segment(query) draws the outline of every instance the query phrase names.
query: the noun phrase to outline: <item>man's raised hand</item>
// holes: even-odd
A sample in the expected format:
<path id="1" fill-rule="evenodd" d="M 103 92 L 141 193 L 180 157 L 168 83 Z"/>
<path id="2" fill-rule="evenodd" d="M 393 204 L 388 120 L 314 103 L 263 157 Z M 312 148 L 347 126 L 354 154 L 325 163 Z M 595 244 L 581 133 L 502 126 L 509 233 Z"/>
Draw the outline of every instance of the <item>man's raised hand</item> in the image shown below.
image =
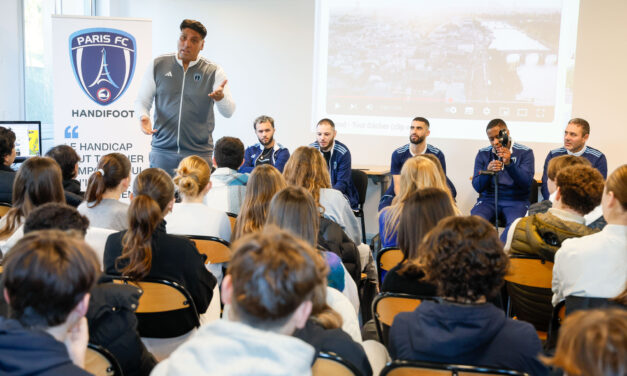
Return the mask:
<path id="1" fill-rule="evenodd" d="M 216 102 L 222 100 L 224 97 L 224 88 L 228 81 L 229 80 L 224 80 L 218 88 L 208 95 L 211 98 Z"/>

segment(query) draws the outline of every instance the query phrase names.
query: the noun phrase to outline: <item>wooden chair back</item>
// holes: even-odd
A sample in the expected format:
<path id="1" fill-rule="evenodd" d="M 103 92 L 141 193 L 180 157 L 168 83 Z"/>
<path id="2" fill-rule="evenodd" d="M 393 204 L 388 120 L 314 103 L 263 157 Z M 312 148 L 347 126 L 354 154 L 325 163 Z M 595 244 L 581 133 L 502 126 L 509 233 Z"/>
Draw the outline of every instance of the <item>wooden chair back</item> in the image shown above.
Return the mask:
<path id="1" fill-rule="evenodd" d="M 188 236 L 189 239 L 194 242 L 199 252 L 207 256 L 205 263 L 215 264 L 229 262 L 231 255 L 230 243 L 223 239 L 217 237 L 207 236 Z"/>
<path id="2" fill-rule="evenodd" d="M 12 205 L 8 203 L 2 202 L 0 202 L 0 218 L 4 216 L 12 207 Z"/>
<path id="3" fill-rule="evenodd" d="M 312 367 L 312 376 L 325 376 L 329 375 L 338 376 L 361 376 L 362 374 L 354 365 L 334 353 L 321 352 L 318 355 Z"/>
<path id="4" fill-rule="evenodd" d="M 432 297 L 426 297 L 395 293 L 380 293 L 375 298 L 373 302 L 373 316 L 375 320 L 376 327 L 379 338 L 384 345 L 388 346 L 388 332 L 397 314 L 403 312 L 412 312 L 420 305 L 423 300 L 436 300 Z"/>
<path id="5" fill-rule="evenodd" d="M 148 278 L 142 281 L 133 281 L 127 278 L 117 277 L 112 281 L 115 283 L 132 284 L 140 289 L 142 293 L 140 297 L 136 313 L 157 313 L 173 311 L 185 309 L 192 309 L 198 319 L 198 313 L 192 298 L 188 291 L 181 285 L 176 282 L 163 279 L 156 279 Z"/>
<path id="6" fill-rule="evenodd" d="M 485 375 L 491 375 L 530 376 L 527 374 L 512 370 L 498 369 L 465 365 L 461 365 L 425 362 L 395 360 L 385 366 L 380 375 L 383 376 L 473 376 L 478 374 Z"/>
<path id="7" fill-rule="evenodd" d="M 233 233 L 235 229 L 235 226 L 237 218 L 237 214 L 229 212 L 226 213 L 230 222 L 231 228 L 231 232 Z"/>
<path id="8" fill-rule="evenodd" d="M 121 367 L 113 355 L 107 350 L 101 346 L 89 343 L 85 356 L 84 370 L 96 376 L 121 376 L 122 374 Z"/>
<path id="9" fill-rule="evenodd" d="M 403 258 L 403 254 L 401 250 L 395 247 L 387 247 L 380 250 L 377 254 L 377 269 L 379 280 L 379 285 L 381 286 L 383 281 L 384 275 L 391 269 L 397 265 L 401 262 Z"/>

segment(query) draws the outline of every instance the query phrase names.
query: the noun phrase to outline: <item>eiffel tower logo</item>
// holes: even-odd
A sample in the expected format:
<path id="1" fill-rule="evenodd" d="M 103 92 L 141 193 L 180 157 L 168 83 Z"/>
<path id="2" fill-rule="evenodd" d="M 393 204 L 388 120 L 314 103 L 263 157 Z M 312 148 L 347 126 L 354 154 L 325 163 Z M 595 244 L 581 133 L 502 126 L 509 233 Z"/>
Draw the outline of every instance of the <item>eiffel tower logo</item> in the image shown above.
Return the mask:
<path id="1" fill-rule="evenodd" d="M 102 82 L 107 82 L 116 88 L 120 88 L 112 79 L 108 70 L 108 65 L 106 61 L 106 51 L 103 47 L 101 50 L 101 62 L 99 72 L 96 78 L 93 83 L 89 86 L 90 88 Z"/>

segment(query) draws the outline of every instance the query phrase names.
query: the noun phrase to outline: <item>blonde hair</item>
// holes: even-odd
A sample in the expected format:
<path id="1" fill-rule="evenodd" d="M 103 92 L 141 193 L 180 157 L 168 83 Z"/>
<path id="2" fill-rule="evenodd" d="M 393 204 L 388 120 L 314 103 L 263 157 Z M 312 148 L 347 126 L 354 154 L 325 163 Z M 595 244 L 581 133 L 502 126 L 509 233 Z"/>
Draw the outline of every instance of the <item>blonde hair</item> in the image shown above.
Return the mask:
<path id="1" fill-rule="evenodd" d="M 452 206 L 458 214 L 456 206 L 446 182 L 446 180 L 439 171 L 437 165 L 431 159 L 420 156 L 416 156 L 407 160 L 404 164 L 401 170 L 400 179 L 399 193 L 394 199 L 391 206 L 387 210 L 387 214 L 385 218 L 384 233 L 384 237 L 388 238 L 398 231 L 399 225 L 399 221 L 405 201 L 411 196 L 419 190 L 425 188 L 437 188 L 446 192 Z"/>
<path id="2" fill-rule="evenodd" d="M 285 166 L 283 174 L 287 183 L 288 184 L 302 187 L 309 191 L 313 197 L 317 206 L 324 210 L 320 203 L 320 189 L 325 188 L 331 188 L 331 182 L 329 172 L 324 158 L 318 149 L 312 147 L 302 146 L 294 151 Z"/>
<path id="3" fill-rule="evenodd" d="M 283 189 L 287 186 L 285 180 L 279 171 L 273 165 L 265 164 L 254 168 L 249 178 L 247 185 L 246 194 L 240 210 L 232 236 L 232 240 L 235 240 L 246 234 L 256 231 L 262 228 L 266 220 L 267 213 L 270 202 L 275 194 Z"/>
<path id="4" fill-rule="evenodd" d="M 210 180 L 211 171 L 208 163 L 201 157 L 193 155 L 185 158 L 181 161 L 176 170 L 176 175 L 174 178 L 174 184 L 176 184 L 180 193 L 186 197 L 197 197 L 206 187 Z"/>
<path id="5" fill-rule="evenodd" d="M 582 310 L 573 313 L 566 318 L 561 328 L 554 358 L 540 357 L 545 364 L 561 368 L 567 374 L 573 376 L 588 376 L 625 375 L 627 371 L 627 310 L 616 308 L 608 309 Z"/>

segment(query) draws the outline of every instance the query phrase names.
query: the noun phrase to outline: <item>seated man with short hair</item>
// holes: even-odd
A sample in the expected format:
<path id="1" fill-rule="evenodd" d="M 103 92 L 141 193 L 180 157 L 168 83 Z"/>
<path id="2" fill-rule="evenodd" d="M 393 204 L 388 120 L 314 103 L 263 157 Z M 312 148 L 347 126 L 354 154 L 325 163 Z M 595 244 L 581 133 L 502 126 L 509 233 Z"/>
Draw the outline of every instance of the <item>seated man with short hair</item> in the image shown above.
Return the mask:
<path id="1" fill-rule="evenodd" d="M 244 163 L 239 170 L 241 172 L 250 173 L 256 166 L 264 164 L 270 164 L 282 173 L 285 165 L 290 155 L 289 150 L 274 139 L 275 129 L 274 119 L 271 116 L 261 115 L 254 120 L 253 126 L 259 142 L 246 148 L 245 152 Z"/>
<path id="2" fill-rule="evenodd" d="M 513 254 L 527 254 L 536 255 L 552 262 L 555 254 L 565 239 L 589 235 L 599 231 L 585 226 L 584 215 L 588 213 L 601 203 L 604 184 L 603 176 L 591 166 L 575 165 L 563 169 L 556 175 L 556 182 L 555 201 L 547 213 L 540 213 L 515 220 L 508 235 L 505 250 Z"/>
<path id="3" fill-rule="evenodd" d="M 224 137 L 216 141 L 213 158 L 213 163 L 216 168 L 212 173 L 210 179 L 212 187 L 204 199 L 204 203 L 211 207 L 224 212 L 238 214 L 244 199 L 246 191 L 246 185 L 248 181 L 248 174 L 244 173 L 239 173 L 238 170 L 244 163 L 244 145 L 238 138 L 232 137 Z"/>
<path id="4" fill-rule="evenodd" d="M 169 358 L 159 363 L 153 372 L 152 376 L 171 375 L 310 375 L 312 362 L 315 354 L 313 347 L 298 339 L 291 336 L 295 329 L 304 327 L 312 309 L 312 299 L 315 288 L 325 282 L 325 272 L 315 267 L 315 258 L 321 256 L 305 241 L 271 225 L 260 232 L 244 236 L 233 245 L 234 252 L 222 285 L 222 296 L 225 304 L 230 304 L 229 317 L 201 327 L 195 335 L 171 354 Z"/>
<path id="5" fill-rule="evenodd" d="M 85 315 L 88 309 L 90 292 L 96 281 L 99 267 L 94 252 L 82 241 L 55 230 L 29 233 L 16 243 L 4 259 L 3 292 L 10 308 L 9 318 L 0 317 L 0 370 L 22 375 L 90 375 L 82 369 L 89 337 Z"/>

